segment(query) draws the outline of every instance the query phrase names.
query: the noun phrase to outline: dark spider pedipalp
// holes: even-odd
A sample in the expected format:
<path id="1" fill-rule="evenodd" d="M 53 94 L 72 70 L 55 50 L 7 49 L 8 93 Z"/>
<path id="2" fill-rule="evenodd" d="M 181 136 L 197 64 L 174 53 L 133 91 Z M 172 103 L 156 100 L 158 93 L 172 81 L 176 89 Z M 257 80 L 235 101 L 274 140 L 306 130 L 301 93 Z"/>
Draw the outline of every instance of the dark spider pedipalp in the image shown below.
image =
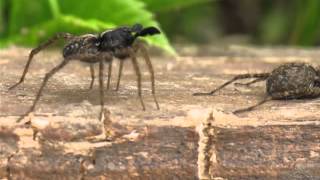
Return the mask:
<path id="1" fill-rule="evenodd" d="M 134 45 L 136 39 L 141 36 L 160 34 L 160 31 L 154 27 L 149 27 L 143 28 L 141 24 L 137 24 L 132 27 L 121 27 L 111 30 L 103 32 L 97 35 L 89 34 L 77 36 L 66 33 L 60 33 L 55 36 L 31 51 L 22 75 L 19 82 L 10 87 L 9 90 L 12 90 L 23 82 L 27 73 L 32 60 L 35 55 L 53 43 L 60 39 L 63 39 L 67 41 L 62 53 L 64 58 L 62 62 L 46 74 L 34 101 L 30 109 L 18 119 L 18 122 L 24 118 L 25 116 L 34 111 L 36 105 L 39 100 L 45 86 L 50 78 L 72 60 L 78 60 L 89 64 L 91 77 L 90 90 L 93 86 L 95 78 L 93 63 L 99 63 L 99 81 L 100 103 L 101 107 L 100 120 L 102 116 L 104 107 L 104 62 L 109 63 L 108 74 L 107 89 L 109 89 L 112 69 L 112 65 L 113 57 L 120 59 L 120 64 L 117 85 L 118 90 L 123 66 L 123 61 L 126 59 L 131 59 L 137 78 L 138 96 L 142 106 L 143 110 L 145 110 L 145 106 L 142 98 L 141 83 L 141 74 L 138 63 L 136 59 L 136 54 L 138 51 L 142 51 L 143 56 L 150 72 L 152 93 L 157 109 L 159 109 L 159 105 L 155 96 L 155 85 L 153 68 L 147 51 L 141 43 L 135 43 L 138 45 Z"/>
<path id="2" fill-rule="evenodd" d="M 310 65 L 305 63 L 289 63 L 278 66 L 271 73 L 251 74 L 238 75 L 229 81 L 228 81 L 216 89 L 210 92 L 206 93 L 195 93 L 194 96 L 208 95 L 212 95 L 226 86 L 237 80 L 241 79 L 250 78 L 257 78 L 247 84 L 252 84 L 266 79 L 266 90 L 267 94 L 265 98 L 256 104 L 250 107 L 234 111 L 234 113 L 241 113 L 252 110 L 268 101 L 273 99 L 277 100 L 288 99 L 314 98 L 320 96 L 320 89 L 319 78 L 320 70 L 316 69 Z"/>

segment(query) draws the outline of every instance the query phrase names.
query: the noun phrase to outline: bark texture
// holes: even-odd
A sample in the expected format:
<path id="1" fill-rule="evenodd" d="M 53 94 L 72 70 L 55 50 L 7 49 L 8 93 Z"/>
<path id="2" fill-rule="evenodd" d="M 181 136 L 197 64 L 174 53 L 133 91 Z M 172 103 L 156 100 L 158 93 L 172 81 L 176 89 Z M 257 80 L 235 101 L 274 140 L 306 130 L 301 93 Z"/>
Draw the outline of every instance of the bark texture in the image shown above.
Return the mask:
<path id="1" fill-rule="evenodd" d="M 316 64 L 320 53 L 315 50 L 281 49 L 261 49 L 233 46 L 222 50 L 207 48 L 202 51 L 210 51 L 210 56 L 184 56 L 177 59 L 151 56 L 155 71 L 156 85 L 156 93 L 160 106 L 160 111 L 155 106 L 151 92 L 148 72 L 142 58 L 137 58 L 142 71 L 142 92 L 147 111 L 142 111 L 137 94 L 136 77 L 130 62 L 125 62 L 119 91 L 115 91 L 117 74 L 112 74 L 111 89 L 105 91 L 105 105 L 106 109 L 103 121 L 98 120 L 100 105 L 98 82 L 94 84 L 93 89 L 89 90 L 91 79 L 89 66 L 74 61 L 59 72 L 49 81 L 37 106 L 35 112 L 26 119 L 32 122 L 27 127 L 23 123 L 17 124 L 15 120 L 31 106 L 45 73 L 61 61 L 61 55 L 56 51 L 47 51 L 36 56 L 23 84 L 8 92 L 8 88 L 19 80 L 30 49 L 12 47 L 0 51 L 0 177 L 4 179 L 184 179 L 256 179 L 319 179 L 319 126 L 320 108 L 318 100 L 271 101 L 253 111 L 236 116 L 229 112 L 258 102 L 265 95 L 265 87 L 263 82 L 247 87 L 231 85 L 214 96 L 202 97 L 193 97 L 192 93 L 211 90 L 237 74 L 252 72 L 267 72 L 284 62 L 302 61 Z M 117 72 L 119 65 L 115 61 L 112 72 Z M 185 48 L 180 50 L 188 53 L 196 51 Z"/>

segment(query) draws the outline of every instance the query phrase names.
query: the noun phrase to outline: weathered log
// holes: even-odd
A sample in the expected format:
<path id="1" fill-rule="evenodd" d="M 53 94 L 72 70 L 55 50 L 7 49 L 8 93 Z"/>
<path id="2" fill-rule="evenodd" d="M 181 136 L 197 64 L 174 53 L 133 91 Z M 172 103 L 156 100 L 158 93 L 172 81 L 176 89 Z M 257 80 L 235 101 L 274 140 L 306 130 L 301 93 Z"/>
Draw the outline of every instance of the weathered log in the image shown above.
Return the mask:
<path id="1" fill-rule="evenodd" d="M 8 135 L 0 137 L 9 142 L 5 145 L 9 147 L 11 142 L 13 145 L 23 143 L 18 146 L 14 146 L 1 155 L 1 177 L 5 177 L 13 179 L 82 179 L 176 179 L 196 179 L 196 150 L 197 136 L 193 128 L 169 127 L 149 127 L 146 134 L 146 129 L 135 127 L 135 133 L 124 134 L 120 137 L 110 142 L 103 141 L 99 142 L 87 142 L 84 137 L 81 141 L 57 141 L 56 137 L 47 139 L 43 137 L 33 140 L 32 133 L 24 137 L 23 142 L 19 142 L 19 138 L 15 135 L 10 139 Z"/>
<path id="2" fill-rule="evenodd" d="M 28 127 L 14 121 L 30 107 L 45 73 L 60 61 L 60 54 L 54 51 L 37 55 L 29 70 L 25 82 L 9 92 L 8 88 L 19 80 L 26 61 L 26 57 L 30 49 L 13 48 L 0 51 L 0 178 L 13 179 L 198 179 L 198 171 L 201 178 L 205 177 L 256 178 L 290 177 L 282 174 L 291 173 L 292 177 L 319 178 L 313 168 L 318 168 L 319 141 L 318 128 L 320 109 L 317 100 L 282 101 L 271 101 L 254 111 L 244 114 L 247 118 L 239 118 L 233 115 L 214 113 L 214 123 L 207 127 L 209 134 L 213 131 L 214 137 L 202 138 L 200 143 L 199 168 L 197 163 L 198 135 L 195 128 L 208 115 L 207 108 L 217 109 L 230 112 L 259 100 L 264 94 L 265 89 L 262 83 L 254 85 L 250 88 L 229 86 L 215 96 L 205 97 L 194 97 L 191 93 L 210 90 L 237 74 L 252 72 L 265 72 L 284 62 L 300 60 L 315 63 L 320 51 L 264 49 L 233 47 L 223 50 L 213 56 L 201 57 L 180 57 L 176 60 L 161 57 L 153 58 L 156 80 L 156 93 L 160 106 L 160 110 L 156 110 L 150 88 L 149 75 L 140 61 L 143 78 L 143 97 L 147 111 L 142 111 L 137 97 L 136 76 L 131 67 L 125 67 L 119 92 L 113 91 L 116 74 L 112 75 L 111 89 L 105 91 L 105 106 L 108 110 L 102 123 L 97 119 L 100 109 L 99 91 L 96 83 L 92 90 L 88 90 L 90 82 L 90 67 L 72 62 L 49 81 L 37 106 L 33 116 L 28 117 L 31 123 Z M 291 171 L 289 166 L 291 162 L 300 171 Z M 207 160 L 214 161 L 216 156 L 217 163 L 211 163 Z M 213 154 L 212 147 L 217 148 Z M 269 175 L 275 172 L 279 174 Z"/>
<path id="3" fill-rule="evenodd" d="M 253 123 L 252 119 L 235 117 L 234 115 L 225 115 L 220 112 L 214 111 L 203 123 L 199 129 L 200 136 L 198 161 L 199 175 L 201 179 L 212 179 L 216 178 L 233 179 L 320 179 L 320 121 L 298 121 L 282 122 L 279 120 L 266 124 L 257 122 Z M 240 125 L 237 121 L 245 122 Z"/>
<path id="4" fill-rule="evenodd" d="M 4 127 L 0 127 L 0 177 L 8 177 L 10 173 L 10 171 L 8 168 L 8 163 L 12 157 L 14 153 L 18 150 L 18 146 L 17 141 L 18 143 L 19 137 L 15 134 L 13 133 L 12 129 Z"/>

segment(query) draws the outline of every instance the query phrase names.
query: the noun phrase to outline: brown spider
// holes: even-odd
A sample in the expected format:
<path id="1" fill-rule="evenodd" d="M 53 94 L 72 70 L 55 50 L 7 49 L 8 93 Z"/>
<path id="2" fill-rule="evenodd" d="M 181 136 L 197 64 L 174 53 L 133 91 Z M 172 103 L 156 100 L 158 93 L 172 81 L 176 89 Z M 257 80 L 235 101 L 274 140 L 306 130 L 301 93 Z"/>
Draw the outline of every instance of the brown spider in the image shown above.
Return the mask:
<path id="1" fill-rule="evenodd" d="M 117 89 L 118 89 L 122 72 L 123 61 L 130 58 L 134 68 L 137 78 L 138 94 L 143 110 L 145 110 L 145 106 L 142 98 L 141 85 L 141 72 L 136 58 L 139 50 L 141 52 L 150 72 L 152 93 L 157 109 L 160 109 L 155 94 L 155 88 L 154 71 L 147 50 L 142 43 L 135 41 L 138 37 L 143 36 L 159 34 L 160 32 L 156 27 L 149 27 L 143 28 L 141 24 L 136 24 L 131 27 L 121 27 L 103 32 L 97 35 L 91 34 L 87 34 L 80 36 L 73 35 L 68 33 L 59 33 L 57 34 L 46 42 L 33 49 L 30 54 L 22 75 L 20 81 L 9 88 L 9 90 L 13 89 L 23 82 L 32 60 L 35 55 L 53 43 L 63 38 L 67 42 L 63 49 L 63 61 L 46 74 L 41 86 L 31 107 L 27 112 L 18 119 L 18 123 L 25 116 L 34 111 L 36 105 L 39 100 L 45 86 L 49 79 L 72 60 L 78 60 L 82 62 L 89 63 L 90 65 L 91 78 L 90 89 L 93 87 L 94 78 L 94 71 L 93 64 L 99 63 L 99 80 L 100 102 L 101 106 L 100 117 L 101 119 L 104 107 L 104 78 L 103 74 L 104 70 L 104 62 L 109 63 L 109 67 L 107 88 L 109 88 L 111 72 L 112 62 L 113 57 L 120 59 L 119 77 L 118 75 Z"/>
<path id="2" fill-rule="evenodd" d="M 291 99 L 314 98 L 320 96 L 320 70 L 315 68 L 309 64 L 303 63 L 287 63 L 280 66 L 276 68 L 270 73 L 246 74 L 235 76 L 232 80 L 228 81 L 216 89 L 210 92 L 206 93 L 195 93 L 192 95 L 197 96 L 212 95 L 221 89 L 235 81 L 241 79 L 254 78 L 256 79 L 252 81 L 242 85 L 249 85 L 257 82 L 266 80 L 266 90 L 267 94 L 263 100 L 259 102 L 255 105 L 247 108 L 241 109 L 234 111 L 234 113 L 240 113 L 250 111 L 268 101 L 273 99 L 277 100 L 286 99 Z"/>

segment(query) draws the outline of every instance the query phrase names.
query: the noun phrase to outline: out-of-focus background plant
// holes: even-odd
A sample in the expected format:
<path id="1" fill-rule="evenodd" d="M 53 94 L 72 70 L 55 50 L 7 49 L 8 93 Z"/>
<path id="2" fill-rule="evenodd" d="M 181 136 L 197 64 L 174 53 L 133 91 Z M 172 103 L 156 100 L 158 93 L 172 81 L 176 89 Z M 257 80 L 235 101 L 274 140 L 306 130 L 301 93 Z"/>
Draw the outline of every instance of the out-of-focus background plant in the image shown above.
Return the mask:
<path id="1" fill-rule="evenodd" d="M 221 44 L 221 42 L 258 44 L 267 45 L 279 45 L 312 46 L 320 44 L 320 0 L 314 0 L 197 0 L 88 0 L 84 1 L 74 0 L 0 0 L 0 46 L 4 47 L 10 44 L 34 46 L 57 32 L 68 32 L 77 34 L 102 31 L 116 26 L 129 25 L 140 23 L 146 26 L 152 25 L 161 28 L 164 33 L 160 36 L 149 37 L 145 39 L 151 44 L 159 47 L 172 54 L 176 53 L 171 43 L 198 44 Z"/>

